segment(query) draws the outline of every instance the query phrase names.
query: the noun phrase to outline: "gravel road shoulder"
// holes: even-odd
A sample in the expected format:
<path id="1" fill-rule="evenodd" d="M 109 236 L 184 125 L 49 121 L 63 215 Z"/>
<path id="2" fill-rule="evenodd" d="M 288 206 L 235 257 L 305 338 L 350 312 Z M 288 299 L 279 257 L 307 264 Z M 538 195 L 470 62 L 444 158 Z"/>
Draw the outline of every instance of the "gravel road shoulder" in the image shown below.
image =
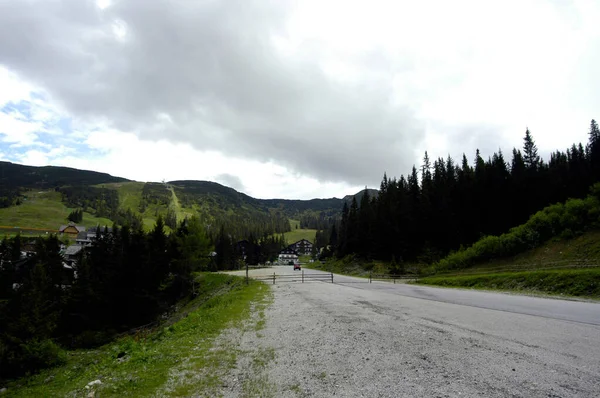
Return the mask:
<path id="1" fill-rule="evenodd" d="M 255 396 L 260 397 L 472 397 L 597 397 L 600 390 L 600 328 L 596 326 L 424 300 L 342 285 L 315 282 L 278 284 L 272 286 L 275 301 L 264 311 L 264 320 L 241 332 L 230 343 L 238 349 L 238 362 L 225 381 L 220 394 L 227 397 Z"/>

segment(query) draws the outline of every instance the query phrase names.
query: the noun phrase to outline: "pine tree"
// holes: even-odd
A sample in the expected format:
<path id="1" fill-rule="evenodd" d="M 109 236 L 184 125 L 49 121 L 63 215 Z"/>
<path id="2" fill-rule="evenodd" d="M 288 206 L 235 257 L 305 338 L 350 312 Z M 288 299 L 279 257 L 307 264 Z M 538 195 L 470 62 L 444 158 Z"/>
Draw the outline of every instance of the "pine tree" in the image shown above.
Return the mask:
<path id="1" fill-rule="evenodd" d="M 364 257 L 370 257 L 373 247 L 374 239 L 373 235 L 374 231 L 374 221 L 375 217 L 369 193 L 366 186 L 361 200 L 358 218 L 357 245 L 357 253 Z"/>
<path id="2" fill-rule="evenodd" d="M 0 244 L 0 304 L 5 299 L 7 299 L 11 297 L 13 293 L 13 284 L 16 276 L 14 263 L 11 258 L 11 243 L 5 235 Z"/>
<path id="3" fill-rule="evenodd" d="M 220 270 L 229 270 L 234 269 L 235 263 L 235 259 L 233 243 L 229 235 L 225 230 L 224 226 L 221 226 L 220 231 L 215 244 L 215 250 L 217 254 L 216 263 L 217 261 L 217 268 Z"/>
<path id="4" fill-rule="evenodd" d="M 166 215 L 165 220 L 165 225 L 169 226 L 174 231 L 177 227 L 177 217 L 175 212 L 173 209 L 169 208 Z"/>
<path id="5" fill-rule="evenodd" d="M 588 148 L 590 168 L 591 168 L 592 182 L 596 182 L 600 180 L 600 130 L 596 121 L 592 119 L 590 126 Z"/>
<path id="6" fill-rule="evenodd" d="M 339 231 L 338 232 L 338 243 L 336 247 L 336 255 L 341 258 L 347 254 L 348 250 L 347 239 L 348 241 L 348 224 L 349 210 L 347 202 L 344 202 L 342 212 Z"/>
<path id="7" fill-rule="evenodd" d="M 355 253 L 358 247 L 359 243 L 359 213 L 358 204 L 355 197 L 353 197 L 350 208 L 348 214 L 348 218 L 346 236 L 346 244 L 345 254 Z"/>
<path id="8" fill-rule="evenodd" d="M 528 128 L 526 130 L 525 137 L 524 136 L 523 158 L 526 169 L 536 171 L 540 164 L 540 156 L 539 158 L 537 147 Z"/>

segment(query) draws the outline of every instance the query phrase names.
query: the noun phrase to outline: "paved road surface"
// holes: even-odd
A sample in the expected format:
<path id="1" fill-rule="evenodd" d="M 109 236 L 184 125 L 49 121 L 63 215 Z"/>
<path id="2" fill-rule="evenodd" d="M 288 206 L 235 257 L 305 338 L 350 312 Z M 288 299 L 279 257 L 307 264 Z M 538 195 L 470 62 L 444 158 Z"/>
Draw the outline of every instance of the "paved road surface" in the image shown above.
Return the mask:
<path id="1" fill-rule="evenodd" d="M 600 397 L 600 304 L 470 291 L 392 284 L 388 282 L 369 282 L 336 275 L 333 283 L 276 283 L 273 287 L 274 301 L 266 312 L 266 327 L 260 331 L 246 331 L 239 343 L 240 350 L 248 355 L 240 355 L 240 362 L 223 389 L 224 396 L 324 397 L 472 397 Z M 262 357 L 264 352 L 274 352 L 274 359 L 262 367 L 252 366 L 247 357 Z M 277 267 L 269 270 L 255 270 L 252 274 L 294 274 L 290 267 Z"/>
<path id="2" fill-rule="evenodd" d="M 600 304 L 593 302 L 588 302 L 560 300 L 509 294 L 485 292 L 480 291 L 429 287 L 407 284 L 393 284 L 387 281 L 374 281 L 368 286 L 359 278 L 355 278 L 335 275 L 334 282 L 358 288 L 363 288 L 411 297 L 423 299 L 483 308 L 509 312 L 520 314 L 524 314 L 591 324 L 600 326 Z M 321 271 L 308 270 L 305 272 L 317 273 Z"/>

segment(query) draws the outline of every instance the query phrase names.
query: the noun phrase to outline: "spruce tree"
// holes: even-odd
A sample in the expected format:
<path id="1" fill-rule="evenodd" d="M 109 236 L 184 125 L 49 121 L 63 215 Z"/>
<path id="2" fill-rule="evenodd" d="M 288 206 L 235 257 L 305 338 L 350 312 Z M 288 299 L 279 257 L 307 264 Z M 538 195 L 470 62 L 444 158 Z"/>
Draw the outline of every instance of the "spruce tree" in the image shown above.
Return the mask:
<path id="1" fill-rule="evenodd" d="M 600 130 L 596 121 L 592 119 L 590 126 L 588 148 L 589 158 L 590 168 L 591 166 L 592 183 L 600 180 Z"/>
<path id="2" fill-rule="evenodd" d="M 540 163 L 540 158 L 538 154 L 538 150 L 536 145 L 529 130 L 530 129 L 526 129 L 525 138 L 524 136 L 523 158 L 526 169 L 534 171 L 539 167 Z"/>

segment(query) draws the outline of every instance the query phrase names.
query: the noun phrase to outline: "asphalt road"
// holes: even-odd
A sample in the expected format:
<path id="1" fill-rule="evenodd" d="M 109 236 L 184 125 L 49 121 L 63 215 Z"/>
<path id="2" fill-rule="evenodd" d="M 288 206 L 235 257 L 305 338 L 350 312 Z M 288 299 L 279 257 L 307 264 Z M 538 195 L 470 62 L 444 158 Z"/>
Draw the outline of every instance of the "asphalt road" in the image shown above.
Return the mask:
<path id="1" fill-rule="evenodd" d="M 451 289 L 443 289 L 365 280 L 335 275 L 333 283 L 318 282 L 304 283 L 283 281 L 301 279 L 295 270 L 297 277 L 277 280 L 273 286 L 274 300 L 265 313 L 265 328 L 259 331 L 249 330 L 238 341 L 240 361 L 222 390 L 224 396 L 326 397 L 472 397 L 600 397 L 600 304 Z M 278 274 L 294 275 L 290 266 L 250 271 L 254 276 Z M 273 352 L 275 358 L 262 367 L 250 366 L 266 352 Z M 305 270 L 314 275 L 320 271 Z"/>
<path id="2" fill-rule="evenodd" d="M 471 290 L 440 288 L 407 284 L 393 284 L 388 281 L 373 281 L 368 287 L 362 279 L 335 275 L 333 282 L 353 287 L 379 291 L 409 297 L 482 308 L 519 314 L 523 314 L 590 324 L 595 325 L 600 325 L 600 304 L 593 302 L 575 301 L 545 298 Z M 306 270 L 305 273 L 321 273 L 321 271 L 313 270 Z"/>
<path id="3" fill-rule="evenodd" d="M 383 281 L 373 280 L 370 284 L 368 279 L 339 275 L 334 273 L 334 283 L 356 289 L 364 289 L 402 296 L 488 309 L 518 314 L 530 315 L 594 325 L 600 325 L 600 304 L 595 302 L 578 301 L 544 298 L 511 294 L 488 292 L 473 290 L 438 288 L 402 283 L 395 284 L 390 281 Z M 297 278 L 276 280 L 276 283 L 284 283 L 290 281 L 301 282 L 301 271 L 292 271 L 292 266 L 276 266 L 271 268 L 264 269 L 250 270 L 250 275 L 257 277 L 267 277 L 273 274 L 280 275 L 293 275 Z M 319 274 L 324 276 L 330 274 L 322 271 L 304 268 L 304 274 L 309 275 Z"/>

